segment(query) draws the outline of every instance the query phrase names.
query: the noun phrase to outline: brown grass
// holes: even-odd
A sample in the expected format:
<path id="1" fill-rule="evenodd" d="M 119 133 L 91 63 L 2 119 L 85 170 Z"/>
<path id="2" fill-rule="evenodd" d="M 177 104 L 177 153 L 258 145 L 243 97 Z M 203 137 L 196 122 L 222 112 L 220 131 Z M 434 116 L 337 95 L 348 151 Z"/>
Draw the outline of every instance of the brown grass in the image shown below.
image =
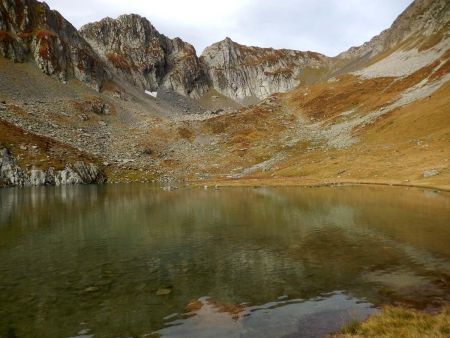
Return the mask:
<path id="1" fill-rule="evenodd" d="M 281 68 L 271 72 L 267 71 L 263 73 L 267 76 L 273 76 L 275 77 L 279 76 L 287 78 L 289 78 L 293 76 L 293 72 L 292 69 L 286 68 Z"/>
<path id="2" fill-rule="evenodd" d="M 450 336 L 450 308 L 444 308 L 439 314 L 431 314 L 408 309 L 400 307 L 386 307 L 380 313 L 370 317 L 367 321 L 360 323 L 354 322 L 342 329 L 340 333 L 334 336 L 342 338 L 347 337 L 427 337 L 442 338 Z"/>
<path id="3" fill-rule="evenodd" d="M 33 165 L 38 168 L 45 169 L 52 167 L 56 169 L 63 169 L 67 163 L 73 163 L 80 160 L 87 162 L 98 163 L 99 161 L 93 157 L 83 153 L 74 148 L 51 139 L 41 136 L 25 132 L 21 129 L 5 121 L 0 120 L 0 145 L 9 149 L 18 161 L 18 163 L 22 168 Z M 27 150 L 20 149 L 25 146 Z M 38 147 L 33 150 L 33 146 Z"/>
<path id="4" fill-rule="evenodd" d="M 386 115 L 378 121 L 359 130 L 356 134 L 360 142 L 344 150 L 315 151 L 307 152 L 295 149 L 291 150 L 292 158 L 280 164 L 280 169 L 270 173 L 254 175 L 254 178 L 267 178 L 272 174 L 278 177 L 287 178 L 298 178 L 297 184 L 311 180 L 315 183 L 322 182 L 362 182 L 412 185 L 441 186 L 448 189 L 450 180 L 450 165 L 447 160 L 450 156 L 450 83 L 448 83 L 430 97 L 398 109 Z M 425 180 L 422 176 L 423 171 L 439 167 L 440 175 Z M 343 174 L 338 173 L 345 169 Z"/>
<path id="5" fill-rule="evenodd" d="M 178 129 L 178 133 L 181 138 L 191 141 L 193 140 L 195 136 L 193 131 L 186 127 L 179 127 Z"/>
<path id="6" fill-rule="evenodd" d="M 381 102 L 387 101 L 378 95 L 393 82 L 393 78 L 379 78 L 368 80 L 359 80 L 355 77 L 347 75 L 339 78 L 338 82 L 332 84 L 322 83 L 308 87 L 306 91 L 303 86 L 298 90 L 293 92 L 288 95 L 288 105 L 296 110 L 301 110 L 306 116 L 318 119 L 326 119 L 343 112 L 347 111 L 356 107 L 363 111 L 368 111 L 380 105 Z"/>
<path id="7" fill-rule="evenodd" d="M 449 73 L 450 73 L 450 50 L 449 48 L 440 59 L 442 63 L 434 73 L 430 76 L 429 81 L 433 81 L 440 78 L 445 75 Z"/>

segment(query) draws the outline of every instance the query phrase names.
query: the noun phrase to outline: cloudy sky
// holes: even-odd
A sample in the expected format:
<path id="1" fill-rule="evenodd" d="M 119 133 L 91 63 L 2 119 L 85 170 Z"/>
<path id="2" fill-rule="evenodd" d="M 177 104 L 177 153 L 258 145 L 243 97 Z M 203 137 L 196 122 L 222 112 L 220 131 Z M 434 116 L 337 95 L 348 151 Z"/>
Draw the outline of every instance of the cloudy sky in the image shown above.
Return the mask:
<path id="1" fill-rule="evenodd" d="M 239 43 L 256 46 L 318 51 L 331 57 L 355 45 L 359 45 L 390 26 L 394 20 L 413 0 L 241 0 L 46 0 L 50 7 L 57 10 L 78 28 L 86 23 L 98 20 L 107 16 L 114 18 L 124 13 L 136 13 L 148 18 L 160 32 L 170 37 L 180 37 L 184 40 L 193 44 L 199 53 L 207 46 L 228 36 Z"/>

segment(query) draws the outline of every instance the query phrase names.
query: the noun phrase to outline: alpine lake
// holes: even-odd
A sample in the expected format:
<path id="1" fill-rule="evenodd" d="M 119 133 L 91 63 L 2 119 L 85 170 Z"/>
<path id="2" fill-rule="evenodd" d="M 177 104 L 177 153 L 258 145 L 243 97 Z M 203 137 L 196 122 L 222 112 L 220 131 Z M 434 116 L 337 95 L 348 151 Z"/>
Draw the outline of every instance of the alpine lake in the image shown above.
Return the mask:
<path id="1" fill-rule="evenodd" d="M 381 186 L 219 188 L 184 188 L 172 191 L 151 185 L 116 185 L 0 189 L 0 337 L 196 337 L 321 337 L 337 331 L 351 321 L 365 319 L 386 304 L 400 304 L 423 310 L 431 310 L 450 301 L 450 193 L 427 189 Z"/>

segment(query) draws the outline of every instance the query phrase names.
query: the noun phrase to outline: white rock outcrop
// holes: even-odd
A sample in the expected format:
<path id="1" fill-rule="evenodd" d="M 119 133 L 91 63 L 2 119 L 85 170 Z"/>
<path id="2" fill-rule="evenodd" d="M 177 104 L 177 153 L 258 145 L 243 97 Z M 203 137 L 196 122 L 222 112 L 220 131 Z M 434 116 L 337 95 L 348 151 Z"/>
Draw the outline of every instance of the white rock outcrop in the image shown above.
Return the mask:
<path id="1" fill-rule="evenodd" d="M 91 163 L 87 164 L 82 161 L 78 161 L 73 164 L 67 164 L 63 170 L 56 170 L 52 168 L 45 170 L 39 169 L 34 167 L 30 170 L 23 170 L 18 164 L 7 148 L 0 148 L 0 186 L 32 186 L 55 185 L 64 185 L 89 184 L 102 182 L 104 178 L 98 167 Z"/>

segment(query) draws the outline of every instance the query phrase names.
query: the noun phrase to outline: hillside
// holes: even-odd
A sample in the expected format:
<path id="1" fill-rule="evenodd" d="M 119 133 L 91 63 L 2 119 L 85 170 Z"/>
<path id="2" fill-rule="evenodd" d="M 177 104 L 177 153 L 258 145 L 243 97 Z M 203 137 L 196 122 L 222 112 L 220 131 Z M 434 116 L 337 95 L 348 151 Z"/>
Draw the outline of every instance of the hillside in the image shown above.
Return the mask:
<path id="1" fill-rule="evenodd" d="M 46 28 L 53 34 L 49 41 L 65 41 L 67 35 L 76 40 L 104 72 L 80 73 L 76 65 L 77 49 L 72 49 L 63 60 L 70 60 L 56 74 L 45 70 L 32 49 L 40 41 L 34 28 L 30 32 L 33 42 L 22 45 L 18 16 L 12 17 L 22 7 L 10 8 L 0 1 L 3 56 L 0 61 L 0 120 L 6 125 L 13 125 L 21 131 L 20 138 L 0 132 L 0 148 L 8 148 L 26 173 L 30 167 L 46 169 L 75 163 L 77 156 L 89 157 L 110 182 L 144 181 L 157 180 L 163 182 L 186 181 L 203 185 L 309 185 L 352 182 L 431 186 L 450 189 L 450 59 L 450 7 L 447 1 L 416 0 L 388 29 L 367 43 L 331 58 L 315 53 L 242 46 L 228 39 L 211 46 L 198 59 L 191 45 L 177 39 L 171 40 L 162 35 L 145 19 L 138 16 L 124 16 L 87 25 L 79 33 L 67 24 L 54 26 L 51 19 L 33 21 L 32 27 Z M 35 139 L 43 136 L 67 149 L 70 158 L 41 146 Z M 16 2 L 44 10 L 45 16 L 66 23 L 59 15 L 33 0 Z M 35 144 L 43 156 L 32 156 L 22 149 L 32 149 Z M 159 90 L 157 99 L 144 94 L 142 89 Z M 26 57 L 19 60 L 13 56 L 18 45 Z M 130 48 L 136 45 L 151 48 L 131 52 Z M 66 25 L 70 35 L 60 32 Z"/>

